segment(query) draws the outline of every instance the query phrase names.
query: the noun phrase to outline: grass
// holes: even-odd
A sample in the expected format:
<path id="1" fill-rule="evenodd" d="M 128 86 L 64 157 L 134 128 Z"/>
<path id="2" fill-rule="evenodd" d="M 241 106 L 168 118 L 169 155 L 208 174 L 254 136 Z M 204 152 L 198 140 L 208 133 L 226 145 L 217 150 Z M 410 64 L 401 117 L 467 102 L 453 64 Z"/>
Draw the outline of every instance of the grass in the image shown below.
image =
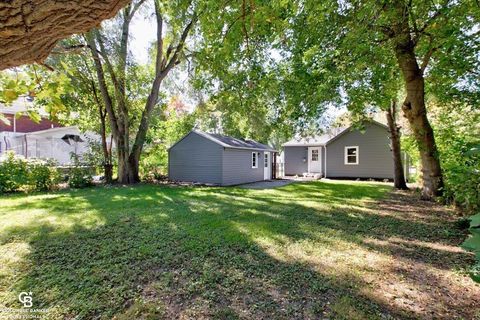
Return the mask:
<path id="1" fill-rule="evenodd" d="M 175 318 L 249 319 L 254 318 L 282 319 L 302 318 L 368 319 L 411 318 L 467 318 L 475 316 L 480 298 L 480 288 L 471 282 L 464 272 L 472 257 L 456 247 L 464 235 L 453 223 L 453 213 L 437 205 L 421 203 L 408 194 L 389 196 L 390 188 L 387 184 L 330 181 L 292 184 L 278 189 L 262 190 L 141 185 L 133 187 L 96 188 L 43 194 L 3 196 L 0 200 L 0 308 L 19 308 L 18 293 L 32 290 L 35 308 L 48 308 L 47 319 L 142 319 Z"/>

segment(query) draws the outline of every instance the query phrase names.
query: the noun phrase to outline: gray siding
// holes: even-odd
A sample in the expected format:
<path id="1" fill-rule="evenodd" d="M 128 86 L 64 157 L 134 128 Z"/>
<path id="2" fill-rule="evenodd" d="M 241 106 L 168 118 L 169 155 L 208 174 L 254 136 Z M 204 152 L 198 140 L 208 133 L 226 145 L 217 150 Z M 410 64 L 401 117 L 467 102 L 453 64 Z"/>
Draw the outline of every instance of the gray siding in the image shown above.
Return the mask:
<path id="1" fill-rule="evenodd" d="M 192 132 L 174 146 L 169 150 L 169 179 L 176 181 L 181 181 L 220 184 L 222 183 L 222 157 L 223 147 L 193 132 Z"/>
<path id="2" fill-rule="evenodd" d="M 223 185 L 233 185 L 258 181 L 264 180 L 263 156 L 264 152 L 260 150 L 260 155 L 258 158 L 258 168 L 252 168 L 251 163 L 252 152 L 258 152 L 258 151 L 235 149 L 230 149 L 226 148 L 223 153 Z"/>
<path id="3" fill-rule="evenodd" d="M 355 178 L 393 178 L 393 164 L 392 155 L 389 144 L 388 132 L 386 128 L 376 124 L 368 124 L 364 133 L 356 130 L 345 133 L 327 145 L 327 161 L 326 165 L 327 169 L 327 177 L 336 178 L 334 177 Z M 344 148 L 347 146 L 359 146 L 359 165 L 344 165 Z"/>
<path id="4" fill-rule="evenodd" d="M 284 147 L 284 169 L 285 175 L 301 175 L 308 170 L 308 163 L 303 161 L 305 159 L 307 160 L 308 152 L 308 148 L 301 146 L 293 146 L 289 147 Z"/>

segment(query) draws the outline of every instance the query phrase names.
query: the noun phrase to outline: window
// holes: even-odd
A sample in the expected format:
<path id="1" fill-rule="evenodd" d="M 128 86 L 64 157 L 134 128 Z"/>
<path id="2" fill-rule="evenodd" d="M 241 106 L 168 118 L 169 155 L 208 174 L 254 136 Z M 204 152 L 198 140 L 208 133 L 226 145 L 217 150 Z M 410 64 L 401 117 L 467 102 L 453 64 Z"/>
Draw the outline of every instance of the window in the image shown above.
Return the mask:
<path id="1" fill-rule="evenodd" d="M 359 161 L 359 150 L 358 146 L 347 146 L 349 147 L 345 147 L 345 165 L 358 165 Z"/>
<path id="2" fill-rule="evenodd" d="M 269 167 L 269 158 L 268 153 L 265 153 L 264 156 L 264 167 L 267 168 Z"/>
<path id="3" fill-rule="evenodd" d="M 252 152 L 252 160 L 251 158 L 252 162 L 251 160 L 252 164 L 252 168 L 258 168 L 257 157 L 257 152 Z"/>
<path id="4" fill-rule="evenodd" d="M 314 149 L 312 150 L 311 151 L 311 161 L 318 161 L 318 155 L 319 151 L 318 149 Z"/>

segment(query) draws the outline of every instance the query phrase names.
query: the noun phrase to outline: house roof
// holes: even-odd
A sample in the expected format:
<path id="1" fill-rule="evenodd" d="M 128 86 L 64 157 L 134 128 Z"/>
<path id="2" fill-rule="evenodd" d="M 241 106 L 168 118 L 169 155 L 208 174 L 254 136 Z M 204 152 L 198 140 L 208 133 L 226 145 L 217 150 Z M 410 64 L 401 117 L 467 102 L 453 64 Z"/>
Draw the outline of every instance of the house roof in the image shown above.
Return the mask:
<path id="1" fill-rule="evenodd" d="M 295 138 L 287 142 L 282 145 L 283 147 L 298 146 L 324 146 L 335 140 L 339 137 L 348 132 L 349 132 L 352 127 L 351 125 L 347 127 L 332 128 L 327 134 L 316 136 L 304 138 Z M 379 126 L 388 130 L 388 128 L 386 125 L 375 120 L 370 120 L 369 122 Z"/>
<path id="2" fill-rule="evenodd" d="M 350 128 L 351 127 L 338 127 L 340 128 L 335 128 L 331 130 L 327 133 L 322 135 L 312 136 L 314 137 L 295 138 L 283 144 L 283 146 L 312 146 L 325 145 L 331 140 L 337 136 Z"/>
<path id="3" fill-rule="evenodd" d="M 48 117 L 48 112 L 42 107 L 35 106 L 32 101 L 25 96 L 21 96 L 16 100 L 11 103 L 12 104 L 7 105 L 0 103 L 0 113 L 6 114 L 10 114 L 25 113 L 29 111 L 37 112 L 41 117 Z"/>
<path id="4" fill-rule="evenodd" d="M 192 133 L 199 135 L 209 140 L 226 148 L 241 149 L 251 150 L 266 151 L 276 152 L 276 150 L 268 145 L 262 144 L 258 142 L 253 140 L 241 139 L 227 136 L 218 134 L 209 133 L 198 130 L 192 130 L 192 131 L 169 148 L 170 149 L 181 141 L 187 136 Z"/>

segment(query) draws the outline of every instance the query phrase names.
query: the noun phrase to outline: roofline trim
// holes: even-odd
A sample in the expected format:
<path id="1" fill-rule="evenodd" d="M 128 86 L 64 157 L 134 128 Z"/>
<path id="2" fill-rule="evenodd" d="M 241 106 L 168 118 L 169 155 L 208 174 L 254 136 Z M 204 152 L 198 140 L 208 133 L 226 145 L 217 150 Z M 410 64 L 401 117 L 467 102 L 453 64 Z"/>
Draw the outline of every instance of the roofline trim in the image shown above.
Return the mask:
<path id="1" fill-rule="evenodd" d="M 281 145 L 284 147 L 291 147 L 312 146 L 323 146 L 326 144 L 324 143 L 292 143 L 288 143 L 288 142 Z"/>
<path id="2" fill-rule="evenodd" d="M 220 141 L 220 140 L 216 139 L 213 137 L 204 132 L 197 130 L 193 129 L 195 130 L 192 130 L 187 134 L 167 149 L 168 152 L 172 148 L 179 143 L 189 135 L 192 133 L 194 133 L 211 141 L 225 148 L 234 149 L 249 150 L 260 151 L 264 151 L 277 152 L 279 151 L 270 148 L 266 149 L 257 148 L 239 147 L 231 146 Z"/>
<path id="3" fill-rule="evenodd" d="M 326 146 L 332 142 L 336 140 L 345 134 L 349 132 L 351 132 L 351 127 L 352 129 L 353 125 L 348 126 L 345 130 L 341 132 L 337 135 L 326 142 L 325 145 Z M 371 119 L 367 120 L 364 121 L 370 123 L 380 126 L 388 131 L 388 126 L 385 125 L 375 120 Z"/>
<path id="4" fill-rule="evenodd" d="M 57 127 L 45 129 L 37 131 L 33 131 L 25 133 L 23 134 L 29 135 L 33 135 L 46 133 L 60 131 L 65 130 L 76 129 L 79 131 L 80 131 L 78 127 L 76 126 L 67 126 L 65 127 Z"/>
<path id="5" fill-rule="evenodd" d="M 350 132 L 353 125 L 350 125 L 339 133 L 328 140 L 324 143 L 297 143 L 289 144 L 289 142 L 284 143 L 281 147 L 285 147 L 306 146 L 304 147 L 313 146 L 326 146 L 340 137 L 348 132 Z M 369 119 L 371 120 L 366 120 L 366 122 L 369 122 L 380 126 L 388 130 L 389 130 L 388 126 L 385 125 L 373 119 Z"/>

